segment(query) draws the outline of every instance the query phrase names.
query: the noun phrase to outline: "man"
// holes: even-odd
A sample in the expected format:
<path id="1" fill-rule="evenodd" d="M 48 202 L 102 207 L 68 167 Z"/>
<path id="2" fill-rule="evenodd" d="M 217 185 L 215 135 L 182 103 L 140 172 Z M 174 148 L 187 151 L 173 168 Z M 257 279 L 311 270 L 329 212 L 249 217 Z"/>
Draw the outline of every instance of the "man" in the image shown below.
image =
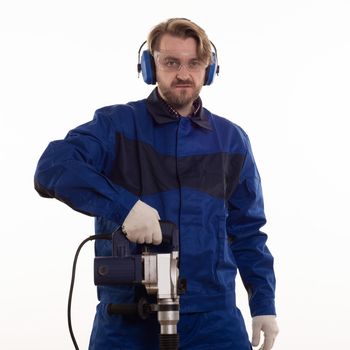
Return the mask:
<path id="1" fill-rule="evenodd" d="M 121 226 L 130 242 L 159 244 L 162 239 L 159 220 L 170 220 L 178 226 L 180 234 L 180 276 L 187 280 L 187 288 L 180 301 L 180 349 L 251 350 L 243 319 L 235 303 L 235 278 L 238 267 L 249 296 L 249 301 L 253 322 L 253 347 L 259 344 L 261 330 L 264 334 L 264 350 L 271 349 L 278 331 L 275 318 L 274 297 L 275 279 L 273 269 L 273 259 L 266 245 L 267 236 L 259 230 L 265 223 L 259 174 L 254 161 L 247 135 L 241 128 L 227 120 L 211 113 L 203 107 L 199 94 L 203 84 L 211 84 L 210 72 L 217 57 L 211 51 L 211 43 L 202 28 L 187 19 L 174 18 L 158 25 L 149 33 L 148 42 L 150 63 L 157 86 L 147 99 L 126 104 L 110 106 L 97 110 L 93 120 L 69 132 L 65 139 L 50 143 L 39 162 L 35 177 L 35 188 L 43 197 L 55 197 L 78 211 L 96 217 L 96 233 L 109 233 Z M 98 287 L 99 303 L 90 342 L 90 350 L 123 349 L 157 349 L 158 324 L 155 317 L 145 320 L 120 316 L 109 316 L 106 310 L 107 304 L 133 302 L 139 291 L 135 287 Z M 111 255 L 110 241 L 97 241 L 96 255 Z"/>

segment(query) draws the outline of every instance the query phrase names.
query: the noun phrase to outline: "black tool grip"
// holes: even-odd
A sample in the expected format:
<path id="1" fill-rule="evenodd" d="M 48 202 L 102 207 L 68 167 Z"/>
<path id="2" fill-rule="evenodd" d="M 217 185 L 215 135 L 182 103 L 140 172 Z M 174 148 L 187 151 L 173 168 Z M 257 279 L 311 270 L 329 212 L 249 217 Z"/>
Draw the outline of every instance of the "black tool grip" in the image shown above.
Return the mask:
<path id="1" fill-rule="evenodd" d="M 139 303 L 127 304 L 109 304 L 107 307 L 107 311 L 109 315 L 137 315 L 142 319 L 146 319 L 148 318 L 151 311 L 151 307 L 150 305 L 145 298 L 139 298 L 141 299 L 137 302 Z"/>
<path id="2" fill-rule="evenodd" d="M 136 304 L 109 304 L 107 307 L 107 311 L 109 315 L 137 315 L 138 313 L 138 304 L 134 303 Z"/>

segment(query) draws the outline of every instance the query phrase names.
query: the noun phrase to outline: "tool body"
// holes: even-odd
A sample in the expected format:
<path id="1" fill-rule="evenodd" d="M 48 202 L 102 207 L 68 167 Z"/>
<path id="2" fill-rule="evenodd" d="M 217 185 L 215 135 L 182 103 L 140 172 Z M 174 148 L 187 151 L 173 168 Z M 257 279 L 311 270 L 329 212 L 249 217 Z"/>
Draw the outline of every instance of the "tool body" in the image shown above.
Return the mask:
<path id="1" fill-rule="evenodd" d="M 112 236 L 112 256 L 99 256 L 95 258 L 94 265 L 94 281 L 96 285 L 117 285 L 121 284 L 142 285 L 146 288 L 147 294 L 156 296 L 157 303 L 149 304 L 146 299 L 142 297 L 136 304 L 110 304 L 107 311 L 111 314 L 138 314 L 141 318 L 146 319 L 151 312 L 157 312 L 158 319 L 160 326 L 160 336 L 159 338 L 161 350 L 174 350 L 178 349 L 179 337 L 177 330 L 177 324 L 179 320 L 179 295 L 185 291 L 186 284 L 184 280 L 180 280 L 179 275 L 179 234 L 176 225 L 168 221 L 160 221 L 163 240 L 161 246 L 161 252 L 157 252 L 151 251 L 153 246 L 146 244 L 142 245 L 142 254 L 131 254 L 130 247 L 130 243 L 120 229 L 114 232 Z"/>

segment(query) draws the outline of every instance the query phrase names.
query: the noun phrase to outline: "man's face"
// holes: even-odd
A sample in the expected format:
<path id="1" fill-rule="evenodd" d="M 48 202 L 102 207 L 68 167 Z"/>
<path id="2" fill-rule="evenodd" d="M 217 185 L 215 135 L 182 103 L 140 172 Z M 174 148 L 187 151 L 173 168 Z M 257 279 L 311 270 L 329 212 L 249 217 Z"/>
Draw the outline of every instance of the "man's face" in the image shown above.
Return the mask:
<path id="1" fill-rule="evenodd" d="M 197 54 L 197 44 L 194 38 L 188 38 L 184 39 L 165 34 L 160 40 L 159 50 L 154 52 L 154 56 L 156 68 L 156 74 L 158 86 L 158 90 L 163 99 L 175 108 L 181 115 L 188 115 L 191 111 L 193 101 L 198 98 L 199 94 L 204 82 L 206 64 L 198 59 Z"/>

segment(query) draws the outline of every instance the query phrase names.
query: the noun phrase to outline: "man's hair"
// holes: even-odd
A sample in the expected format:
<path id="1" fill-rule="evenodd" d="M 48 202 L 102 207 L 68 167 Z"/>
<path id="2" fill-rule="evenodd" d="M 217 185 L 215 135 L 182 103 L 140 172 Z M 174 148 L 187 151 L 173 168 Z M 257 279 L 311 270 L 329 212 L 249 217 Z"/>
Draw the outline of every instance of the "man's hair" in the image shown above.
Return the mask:
<path id="1" fill-rule="evenodd" d="M 211 63 L 211 43 L 203 29 L 193 22 L 185 18 L 171 18 L 164 22 L 162 22 L 154 27 L 149 34 L 147 41 L 150 52 L 153 55 L 155 51 L 159 50 L 160 41 L 164 34 L 169 34 L 175 37 L 184 38 L 182 39 L 190 38 L 194 38 L 197 44 L 197 54 L 199 59 L 207 64 Z"/>

